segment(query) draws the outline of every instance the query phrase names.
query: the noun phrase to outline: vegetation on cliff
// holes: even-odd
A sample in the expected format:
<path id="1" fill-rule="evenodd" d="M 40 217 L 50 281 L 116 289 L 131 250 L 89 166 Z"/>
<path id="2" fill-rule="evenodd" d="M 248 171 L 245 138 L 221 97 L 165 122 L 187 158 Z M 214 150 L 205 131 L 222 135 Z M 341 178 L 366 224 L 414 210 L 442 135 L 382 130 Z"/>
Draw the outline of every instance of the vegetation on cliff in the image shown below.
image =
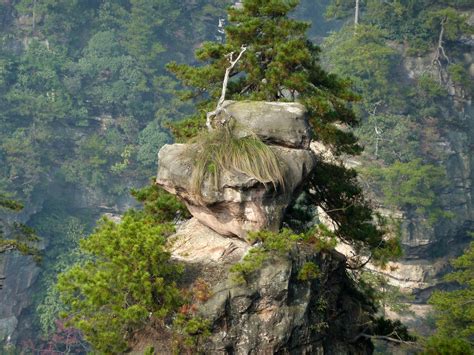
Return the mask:
<path id="1" fill-rule="evenodd" d="M 174 133 L 183 138 L 196 135 L 197 130 L 205 127 L 205 114 L 211 110 L 221 94 L 222 82 L 229 64 L 230 53 L 244 53 L 231 69 L 230 78 L 227 89 L 225 98 L 239 100 L 294 101 L 302 103 L 307 109 L 315 140 L 322 142 L 337 156 L 341 154 L 355 154 L 361 152 L 356 139 L 350 131 L 340 129 L 335 123 L 356 126 L 358 122 L 348 103 L 357 99 L 351 91 L 348 82 L 323 70 L 319 61 L 320 49 L 305 37 L 309 24 L 289 18 L 288 14 L 296 8 L 300 1 L 283 2 L 245 1 L 242 8 L 229 8 L 229 25 L 225 28 L 226 38 L 225 43 L 206 42 L 196 53 L 196 58 L 205 64 L 200 66 L 172 63 L 167 66 L 189 89 L 182 97 L 198 99 L 199 113 L 174 125 Z M 362 196 L 362 191 L 357 185 L 355 172 L 345 169 L 341 163 L 321 163 L 304 191 L 314 206 L 321 206 L 339 227 L 336 232 L 338 237 L 350 243 L 360 252 L 365 248 L 381 259 L 397 250 L 397 244 L 383 238 L 383 231 L 372 224 L 372 210 Z"/>
<path id="2" fill-rule="evenodd" d="M 350 23 L 324 40 L 321 51 L 304 37 L 309 26 L 283 18 L 283 14 L 294 8 L 297 16 L 319 20 L 326 1 L 305 1 L 296 9 L 296 2 L 283 2 L 276 11 L 259 1 L 247 1 L 249 7 L 242 13 L 231 9 L 233 20 L 246 22 L 246 26 L 229 25 L 226 43 L 207 44 L 198 50 L 198 57 L 208 65 L 194 68 L 172 63 L 168 68 L 197 88 L 182 95 L 193 99 L 185 104 L 172 94 L 181 86 L 163 68 L 167 61 L 191 62 L 191 51 L 204 40 L 218 35 L 216 26 L 229 2 L 224 0 L 160 1 L 143 0 L 53 1 L 16 0 L 0 2 L 0 194 L 8 191 L 33 209 L 29 222 L 47 241 L 41 279 L 37 298 L 39 320 L 47 335 L 55 331 L 59 297 L 53 287 L 57 274 L 81 259 L 75 246 L 84 236 L 99 213 L 120 211 L 130 201 L 125 197 L 130 187 L 145 183 L 154 173 L 158 148 L 172 138 L 165 125 L 198 109 L 194 117 L 171 127 L 177 138 L 183 140 L 195 135 L 205 122 L 205 112 L 212 110 L 218 98 L 230 51 L 240 52 L 242 43 L 249 47 L 235 68 L 228 89 L 228 97 L 236 99 L 307 100 L 316 137 L 331 146 L 334 153 L 358 152 L 355 136 L 366 146 L 360 158 L 366 168 L 360 170 L 359 177 L 384 205 L 400 210 L 416 227 L 427 222 L 435 226 L 455 216 L 445 211 L 447 194 L 455 190 L 460 179 L 452 175 L 452 160 L 447 161 L 447 143 L 441 137 L 452 130 L 469 130 L 466 121 L 453 105 L 447 89 L 456 91 L 458 103 L 473 94 L 473 86 L 462 54 L 472 30 L 466 23 L 466 11 L 472 10 L 471 1 L 361 1 L 356 32 L 354 28 L 355 0 L 331 0 L 328 16 L 335 16 Z M 306 229 L 313 217 L 313 204 L 325 203 L 329 215 L 342 226 L 338 236 L 358 245 L 363 252 L 372 249 L 377 255 L 381 231 L 372 225 L 371 206 L 363 198 L 354 172 L 333 164 L 321 164 L 321 174 L 307 186 L 312 195 L 302 195 L 289 212 L 298 218 L 287 222 L 299 232 Z M 152 187 L 136 194 L 144 202 L 146 214 L 167 213 L 166 221 L 187 214 L 186 210 Z M 418 61 L 428 56 L 428 69 L 422 75 L 414 67 L 409 80 L 399 74 L 411 55 L 418 55 Z M 316 22 L 317 36 L 326 36 L 324 24 Z M 338 120 L 355 127 L 352 133 L 335 124 Z M 341 80 L 323 71 L 321 66 L 351 81 Z M 256 12 L 264 15 L 262 20 L 249 20 Z M 386 250 L 397 251 L 398 245 L 389 243 Z M 161 202 L 150 202 L 147 196 L 158 196 Z M 101 203 L 100 209 L 92 211 L 89 206 Z M 380 253 L 377 257 L 384 262 L 388 254 Z M 297 31 L 292 39 L 287 34 L 289 30 Z M 255 36 L 255 29 L 269 29 Z"/>
<path id="3" fill-rule="evenodd" d="M 17 201 L 11 199 L 0 193 L 0 254 L 14 250 L 18 251 L 24 255 L 33 255 L 38 261 L 40 258 L 39 252 L 35 246 L 35 242 L 39 241 L 38 237 L 32 229 L 21 223 L 8 221 L 8 219 L 1 216 L 4 211 L 8 211 L 6 217 L 8 217 L 8 212 L 11 213 L 19 212 L 23 209 L 23 205 Z M 0 281 L 1 281 L 6 277 L 4 275 L 0 275 Z M 0 283 L 0 290 L 1 288 L 1 282 Z"/>
<path id="4" fill-rule="evenodd" d="M 68 323 L 81 331 L 87 341 L 93 345 L 95 350 L 105 353 L 121 353 L 127 349 L 126 340 L 131 338 L 131 334 L 148 322 L 156 322 L 168 316 L 182 304 L 182 297 L 175 283 L 182 271 L 180 267 L 170 262 L 170 254 L 165 249 L 166 237 L 174 230 L 170 224 L 155 224 L 152 220 L 140 218 L 130 214 L 123 217 L 122 221 L 117 224 L 108 220 L 102 221 L 95 232 L 81 242 L 80 250 L 90 256 L 86 261 L 75 265 L 60 275 L 57 286 L 62 300 L 67 306 Z"/>
<path id="5" fill-rule="evenodd" d="M 431 297 L 430 302 L 434 307 L 436 312 L 434 314 L 436 321 L 437 332 L 433 337 L 429 338 L 427 348 L 427 354 L 470 354 L 474 346 L 474 244 L 472 241 L 463 255 L 451 262 L 455 270 L 445 276 L 445 281 L 455 285 L 457 289 L 450 291 L 436 291 Z"/>

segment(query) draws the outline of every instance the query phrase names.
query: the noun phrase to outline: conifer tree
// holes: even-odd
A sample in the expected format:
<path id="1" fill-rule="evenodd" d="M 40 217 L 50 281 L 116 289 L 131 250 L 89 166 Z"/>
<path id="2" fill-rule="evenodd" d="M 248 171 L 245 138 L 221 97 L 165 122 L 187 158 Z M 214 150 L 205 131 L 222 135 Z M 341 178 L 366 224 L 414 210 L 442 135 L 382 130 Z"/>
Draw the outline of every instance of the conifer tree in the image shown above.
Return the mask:
<path id="1" fill-rule="evenodd" d="M 319 58 L 320 49 L 306 38 L 307 23 L 291 19 L 288 15 L 298 6 L 299 0 L 243 0 L 243 6 L 229 9 L 229 25 L 226 29 L 226 43 L 206 42 L 196 53 L 196 58 L 205 64 L 197 67 L 183 64 L 171 63 L 167 67 L 190 89 L 181 96 L 185 99 L 194 99 L 198 102 L 199 113 L 173 127 L 178 140 L 195 136 L 199 130 L 204 128 L 206 112 L 212 110 L 220 94 L 225 71 L 229 66 L 230 53 L 240 53 L 244 47 L 245 51 L 230 73 L 226 99 L 238 100 L 297 101 L 306 107 L 314 135 L 314 139 L 325 144 L 337 158 L 342 154 L 359 154 L 361 149 L 352 133 L 346 128 L 356 126 L 358 121 L 348 104 L 358 98 L 350 90 L 348 82 L 321 69 Z M 321 160 L 316 171 L 310 178 L 305 190 L 305 202 L 320 207 L 331 217 L 337 227 L 336 233 L 340 239 L 351 244 L 359 252 L 370 250 L 371 256 L 384 261 L 388 255 L 399 253 L 399 244 L 394 240 L 383 240 L 384 232 L 373 223 L 373 212 L 368 202 L 364 199 L 354 170 L 347 169 L 339 162 L 325 162 Z"/>
<path id="2" fill-rule="evenodd" d="M 457 286 L 455 289 L 447 291 L 436 291 L 430 299 L 430 303 L 434 306 L 435 311 L 434 315 L 436 323 L 437 331 L 435 335 L 429 338 L 427 346 L 426 354 L 471 354 L 474 349 L 474 242 L 471 242 L 463 255 L 453 260 L 452 264 L 455 270 L 445 276 L 445 280 Z M 471 233 L 471 237 L 474 237 L 474 233 Z"/>

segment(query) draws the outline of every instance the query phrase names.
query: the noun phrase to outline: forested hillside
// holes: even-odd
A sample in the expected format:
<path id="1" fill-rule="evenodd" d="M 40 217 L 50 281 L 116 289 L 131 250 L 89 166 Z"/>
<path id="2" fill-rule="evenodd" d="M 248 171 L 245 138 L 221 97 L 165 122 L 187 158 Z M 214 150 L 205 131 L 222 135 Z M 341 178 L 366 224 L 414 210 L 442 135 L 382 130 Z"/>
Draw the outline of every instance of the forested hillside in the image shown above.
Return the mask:
<path id="1" fill-rule="evenodd" d="M 13 222 L 21 222 L 32 228 L 41 240 L 29 245 L 40 250 L 41 261 L 8 250 L 0 256 L 0 274 L 7 276 L 0 294 L 0 339 L 7 349 L 37 349 L 65 344 L 65 337 L 79 338 L 77 334 L 69 334 L 58 315 L 62 310 L 55 285 L 57 275 L 85 256 L 77 251 L 79 241 L 92 231 L 97 219 L 104 214 L 115 217 L 136 204 L 129 190 L 147 186 L 156 173 L 158 149 L 172 140 L 173 123 L 195 112 L 193 101 L 181 101 L 182 95 L 196 100 L 200 93 L 176 92 L 183 88 L 174 74 L 180 74 L 176 64 L 166 67 L 167 63 L 196 64 L 193 53 L 206 40 L 225 42 L 221 27 L 226 25 L 226 8 L 236 2 L 228 0 L 0 0 L 0 201 L 20 201 L 23 208 L 0 209 L 0 221 L 8 233 Z M 412 324 L 427 324 L 427 302 L 436 286 L 448 291 L 457 287 L 452 278 L 444 282 L 442 276 L 451 270 L 449 260 L 461 255 L 471 240 L 473 215 L 472 196 L 474 121 L 472 103 L 474 92 L 474 6 L 470 0 L 402 1 L 303 0 L 292 16 L 312 22 L 308 35 L 320 48 L 320 58 L 325 69 L 346 79 L 356 94 L 351 106 L 361 124 L 354 129 L 344 126 L 339 127 L 355 134 L 364 150 L 359 157 L 346 157 L 345 164 L 356 169 L 362 186 L 380 212 L 391 219 L 401 239 L 405 257 L 381 273 L 395 286 L 414 294 L 414 299 L 402 294 L 396 301 L 383 299 L 382 304 L 414 303 L 411 314 L 406 312 L 400 316 Z M 150 191 L 135 191 L 136 200 L 147 202 Z M 462 269 L 471 267 L 469 254 L 455 265 Z M 437 294 L 433 302 L 443 307 L 443 294 Z M 75 351 L 83 351 L 89 346 L 77 341 Z M 472 341 L 472 332 L 458 335 Z M 462 319 L 463 325 L 472 324 L 472 320 Z M 385 279 L 374 283 L 384 287 Z M 24 249 L 26 254 L 37 251 Z"/>
<path id="2" fill-rule="evenodd" d="M 42 262 L 37 267 L 31 259 L 11 256 L 2 261 L 4 275 L 9 275 L 1 297 L 0 318 L 6 319 L 0 335 L 4 340 L 20 319 L 18 335 L 24 340 L 35 339 L 40 329 L 47 333 L 54 327 L 54 308 L 43 306 L 48 289 L 54 282 L 56 273 L 76 259 L 68 255 L 103 213 L 119 214 L 134 202 L 130 195 L 130 188 L 147 185 L 156 173 L 156 159 L 159 148 L 171 139 L 166 126 L 168 121 L 178 120 L 189 108 L 172 95 L 177 82 L 164 68 L 170 60 L 191 61 L 194 49 L 205 39 L 216 39 L 218 19 L 223 16 L 227 1 L 30 1 L 0 1 L 1 36 L 0 59 L 0 195 L 22 202 L 23 211 L 7 214 L 6 219 L 27 222 L 41 238 Z"/>

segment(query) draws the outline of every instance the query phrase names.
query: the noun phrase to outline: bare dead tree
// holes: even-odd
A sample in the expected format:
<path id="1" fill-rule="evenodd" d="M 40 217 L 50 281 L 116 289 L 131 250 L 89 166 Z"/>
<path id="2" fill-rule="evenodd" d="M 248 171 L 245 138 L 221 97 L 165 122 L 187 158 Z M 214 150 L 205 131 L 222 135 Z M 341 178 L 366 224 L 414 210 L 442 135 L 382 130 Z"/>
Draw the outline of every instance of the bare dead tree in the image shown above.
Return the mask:
<path id="1" fill-rule="evenodd" d="M 32 34 L 34 37 L 36 30 L 36 6 L 37 0 L 33 0 L 32 20 Z"/>
<path id="2" fill-rule="evenodd" d="M 375 158 L 378 158 L 379 146 L 380 141 L 384 140 L 382 135 L 383 131 L 383 130 L 378 127 L 376 122 L 374 126 L 375 136 Z M 379 101 L 375 103 L 373 109 L 369 113 L 370 116 L 374 117 L 376 114 L 379 106 L 383 104 L 383 100 L 379 100 Z"/>
<path id="3" fill-rule="evenodd" d="M 360 0 L 356 0 L 355 7 L 355 12 L 354 23 L 355 29 L 358 26 L 359 22 L 360 3 Z"/>
<path id="4" fill-rule="evenodd" d="M 215 117 L 223 110 L 222 105 L 225 100 L 228 83 L 231 73 L 235 66 L 247 49 L 247 46 L 242 46 L 240 52 L 234 60 L 234 56 L 235 52 L 232 52 L 227 55 L 226 56 L 230 64 L 226 69 L 223 82 L 222 88 L 221 95 L 219 99 L 215 110 L 207 113 L 206 118 L 206 125 L 209 131 L 213 130 L 212 125 L 212 119 Z M 226 122 L 222 122 L 223 125 Z"/>
<path id="5" fill-rule="evenodd" d="M 448 20 L 448 16 L 444 16 L 441 20 L 440 25 L 440 31 L 438 39 L 437 47 L 432 62 L 432 66 L 436 65 L 438 68 L 439 78 L 440 84 L 444 83 L 444 79 L 443 72 L 444 71 L 442 62 L 444 59 L 449 65 L 450 60 L 446 53 L 445 49 L 443 45 L 444 41 L 445 26 Z"/>

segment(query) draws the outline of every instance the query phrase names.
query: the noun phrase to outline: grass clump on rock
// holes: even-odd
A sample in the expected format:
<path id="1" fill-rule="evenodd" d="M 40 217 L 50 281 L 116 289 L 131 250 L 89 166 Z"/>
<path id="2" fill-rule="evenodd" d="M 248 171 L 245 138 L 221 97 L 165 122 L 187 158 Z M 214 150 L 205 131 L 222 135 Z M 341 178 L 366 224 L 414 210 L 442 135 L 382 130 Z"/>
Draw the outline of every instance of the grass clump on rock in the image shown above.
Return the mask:
<path id="1" fill-rule="evenodd" d="M 255 134 L 250 134 L 243 137 L 236 136 L 233 132 L 233 128 L 231 124 L 227 124 L 208 132 L 204 132 L 193 140 L 191 147 L 195 163 L 192 175 L 192 192 L 200 196 L 203 184 L 208 178 L 214 188 L 218 190 L 221 174 L 226 171 L 246 174 L 265 185 L 272 184 L 275 190 L 279 187 L 285 188 L 283 165 L 273 150 L 259 139 Z"/>

